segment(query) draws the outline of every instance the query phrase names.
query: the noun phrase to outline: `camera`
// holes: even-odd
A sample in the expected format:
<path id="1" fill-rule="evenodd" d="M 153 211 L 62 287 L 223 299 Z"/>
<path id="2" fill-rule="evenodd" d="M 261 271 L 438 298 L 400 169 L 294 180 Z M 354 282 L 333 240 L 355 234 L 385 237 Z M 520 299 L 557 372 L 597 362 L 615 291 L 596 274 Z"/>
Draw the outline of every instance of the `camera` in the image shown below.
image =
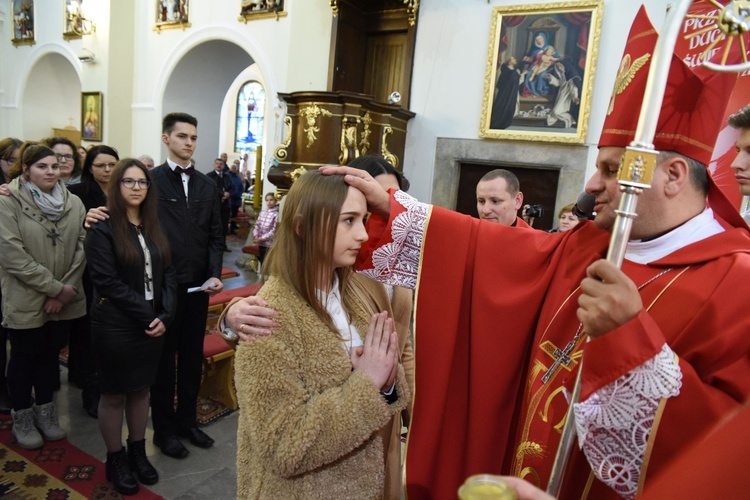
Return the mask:
<path id="1" fill-rule="evenodd" d="M 529 218 L 543 218 L 543 205 L 536 205 L 530 205 L 526 208 L 525 212 L 525 216 Z"/>

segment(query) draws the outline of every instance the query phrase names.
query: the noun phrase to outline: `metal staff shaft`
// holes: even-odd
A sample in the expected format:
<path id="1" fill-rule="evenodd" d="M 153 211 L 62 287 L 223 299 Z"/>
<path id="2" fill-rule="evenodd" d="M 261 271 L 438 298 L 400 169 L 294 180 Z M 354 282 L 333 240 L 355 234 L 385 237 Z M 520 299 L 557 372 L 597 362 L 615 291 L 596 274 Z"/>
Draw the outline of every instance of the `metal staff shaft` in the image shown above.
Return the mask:
<path id="1" fill-rule="evenodd" d="M 693 0 L 679 0 L 668 13 L 662 34 L 658 37 L 649 71 L 645 92 L 634 140 L 627 149 L 621 162 L 618 180 L 622 194 L 616 215 L 607 256 L 607 260 L 621 267 L 635 216 L 638 197 L 644 189 L 649 188 L 656 164 L 656 153 L 653 143 L 668 77 L 671 59 L 683 20 Z M 583 361 L 581 357 L 558 449 L 554 461 L 547 492 L 557 498 L 560 494 L 562 482 L 576 437 L 574 406 L 580 396 Z"/>

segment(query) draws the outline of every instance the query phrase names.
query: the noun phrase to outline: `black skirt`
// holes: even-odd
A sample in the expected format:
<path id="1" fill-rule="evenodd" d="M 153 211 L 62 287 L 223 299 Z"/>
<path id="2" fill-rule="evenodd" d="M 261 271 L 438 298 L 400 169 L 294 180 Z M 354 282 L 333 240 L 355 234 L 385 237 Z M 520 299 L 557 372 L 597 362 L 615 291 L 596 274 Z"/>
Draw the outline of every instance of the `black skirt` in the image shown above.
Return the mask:
<path id="1" fill-rule="evenodd" d="M 152 386 L 155 381 L 164 343 L 164 336 L 154 337 L 148 336 L 143 329 L 139 329 L 130 323 L 119 326 L 98 322 L 92 319 L 91 324 L 92 345 L 97 368 L 100 390 L 102 394 L 123 394 L 140 390 Z"/>

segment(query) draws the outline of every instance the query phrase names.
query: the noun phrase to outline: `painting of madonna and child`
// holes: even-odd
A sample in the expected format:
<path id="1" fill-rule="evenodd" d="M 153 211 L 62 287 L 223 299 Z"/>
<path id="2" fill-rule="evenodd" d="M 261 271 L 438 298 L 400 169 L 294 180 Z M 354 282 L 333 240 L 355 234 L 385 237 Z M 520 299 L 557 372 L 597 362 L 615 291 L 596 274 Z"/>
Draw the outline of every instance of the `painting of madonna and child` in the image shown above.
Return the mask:
<path id="1" fill-rule="evenodd" d="M 550 4 L 498 7 L 493 10 L 480 132 L 480 137 L 489 138 L 583 143 L 585 139 L 600 28 L 600 3 L 587 1 L 583 2 L 566 2 L 564 8 L 548 10 Z"/>

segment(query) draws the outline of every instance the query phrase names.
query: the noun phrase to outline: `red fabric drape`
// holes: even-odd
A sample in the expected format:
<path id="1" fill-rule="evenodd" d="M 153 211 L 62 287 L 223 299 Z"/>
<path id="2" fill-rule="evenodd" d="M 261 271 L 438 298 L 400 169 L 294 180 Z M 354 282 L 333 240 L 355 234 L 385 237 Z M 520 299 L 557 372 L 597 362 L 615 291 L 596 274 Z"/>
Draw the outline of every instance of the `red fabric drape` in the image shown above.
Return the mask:
<path id="1" fill-rule="evenodd" d="M 581 27 L 577 41 L 577 45 L 581 51 L 578 64 L 580 68 L 585 69 L 585 65 L 587 54 L 587 44 L 589 36 L 589 29 L 591 18 L 591 13 L 587 12 L 575 13 L 563 14 L 563 17 L 572 25 Z"/>
<path id="2" fill-rule="evenodd" d="M 502 62 L 501 54 L 507 49 L 508 45 L 507 33 L 507 29 L 513 27 L 518 26 L 524 20 L 526 16 L 502 16 L 500 41 L 498 51 L 498 59 L 497 57 L 498 64 Z"/>

